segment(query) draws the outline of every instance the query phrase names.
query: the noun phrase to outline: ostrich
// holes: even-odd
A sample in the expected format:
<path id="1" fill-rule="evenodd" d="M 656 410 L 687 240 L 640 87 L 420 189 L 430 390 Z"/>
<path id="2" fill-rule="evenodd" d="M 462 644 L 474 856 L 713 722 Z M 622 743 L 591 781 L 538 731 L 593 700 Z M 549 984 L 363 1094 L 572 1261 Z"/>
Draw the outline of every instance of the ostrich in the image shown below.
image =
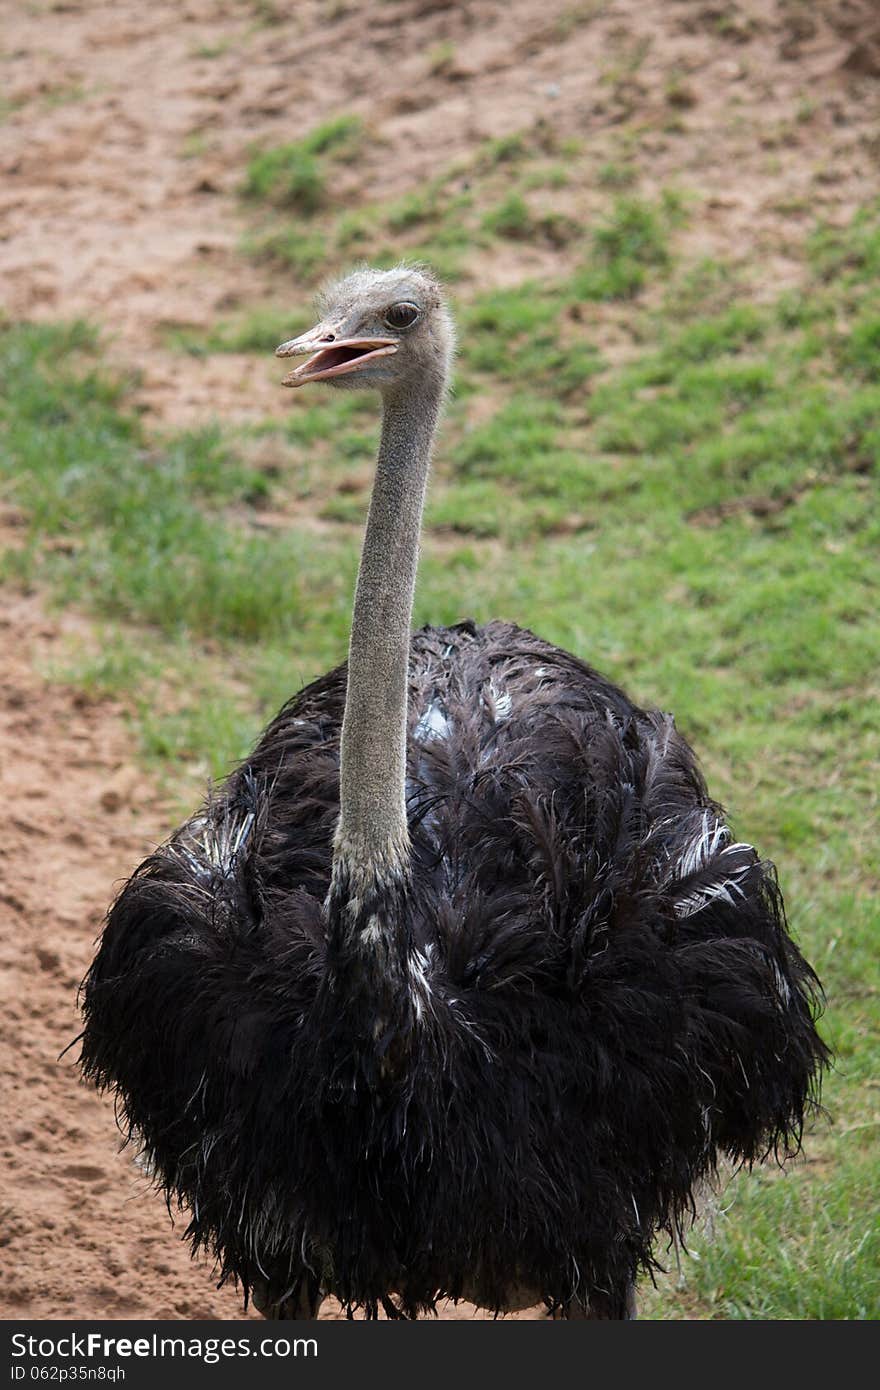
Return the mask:
<path id="1" fill-rule="evenodd" d="M 543 1302 L 553 1317 L 620 1319 L 633 1316 L 636 1277 L 652 1270 L 658 1235 L 677 1236 L 692 1213 L 695 1192 L 723 1155 L 740 1164 L 796 1152 L 828 1056 L 815 1028 L 820 985 L 788 934 L 773 867 L 731 834 L 671 716 L 641 707 L 578 658 L 505 621 L 409 631 L 429 460 L 453 359 L 453 325 L 436 280 L 420 267 L 355 271 L 324 295 L 316 328 L 276 349 L 279 356 L 309 355 L 282 383 L 376 389 L 383 400 L 381 439 L 354 604 L 348 662 L 299 691 L 271 722 L 251 755 L 128 880 L 113 905 L 83 988 L 85 1077 L 115 1092 L 120 1117 L 167 1196 L 189 1214 L 188 1236 L 267 1318 L 313 1317 L 327 1294 L 351 1311 L 411 1317 L 434 1311 L 439 1298 L 466 1299 L 497 1314 Z"/>

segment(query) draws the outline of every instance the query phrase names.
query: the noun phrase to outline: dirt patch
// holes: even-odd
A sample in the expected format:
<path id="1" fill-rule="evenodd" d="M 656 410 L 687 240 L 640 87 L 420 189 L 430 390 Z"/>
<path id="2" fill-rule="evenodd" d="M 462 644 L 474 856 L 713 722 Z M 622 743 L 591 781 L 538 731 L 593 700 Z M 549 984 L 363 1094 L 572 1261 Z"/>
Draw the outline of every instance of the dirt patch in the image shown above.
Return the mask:
<path id="1" fill-rule="evenodd" d="M 7 812 L 0 858 L 0 1066 L 4 1113 L 1 1316 L 42 1318 L 105 1317 L 231 1317 L 239 1311 L 233 1292 L 216 1293 L 207 1270 L 192 1269 L 187 1251 L 170 1233 L 168 1215 L 127 1153 L 121 1153 L 111 1105 L 78 1083 L 73 1052 L 58 1056 L 79 1031 L 75 996 L 114 886 L 162 834 L 163 808 L 150 785 L 130 764 L 131 747 L 120 710 L 110 703 L 86 704 L 70 690 L 45 685 L 34 671 L 49 662 L 58 643 L 76 641 L 76 622 L 46 619 L 36 598 L 11 601 L 7 597 L 0 625 L 5 660 L 0 685 L 0 796 Z"/>

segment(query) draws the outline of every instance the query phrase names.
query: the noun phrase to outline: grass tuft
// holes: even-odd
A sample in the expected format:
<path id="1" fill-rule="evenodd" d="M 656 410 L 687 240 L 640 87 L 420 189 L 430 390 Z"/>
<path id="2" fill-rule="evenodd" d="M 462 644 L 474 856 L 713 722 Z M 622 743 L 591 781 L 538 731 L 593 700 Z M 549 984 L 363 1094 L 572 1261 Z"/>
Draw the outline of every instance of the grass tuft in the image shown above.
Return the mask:
<path id="1" fill-rule="evenodd" d="M 242 193 L 246 198 L 284 208 L 293 208 L 307 216 L 315 214 L 326 202 L 326 166 L 322 156 L 346 160 L 355 158 L 360 147 L 363 131 L 360 119 L 351 115 L 342 115 L 317 127 L 302 139 L 255 152 L 248 162 Z"/>
<path id="2" fill-rule="evenodd" d="M 680 208 L 673 203 L 654 207 L 632 196 L 618 199 L 610 216 L 593 231 L 589 259 L 576 278 L 576 292 L 584 299 L 607 300 L 632 298 L 644 287 L 649 271 L 667 267 L 670 260 L 668 240 L 670 224 L 680 216 Z"/>

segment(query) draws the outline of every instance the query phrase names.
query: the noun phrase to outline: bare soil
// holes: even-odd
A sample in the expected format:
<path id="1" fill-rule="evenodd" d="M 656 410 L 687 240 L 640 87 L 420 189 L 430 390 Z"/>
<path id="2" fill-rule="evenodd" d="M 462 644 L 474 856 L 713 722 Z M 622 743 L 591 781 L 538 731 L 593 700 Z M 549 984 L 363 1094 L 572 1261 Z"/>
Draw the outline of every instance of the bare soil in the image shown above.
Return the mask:
<path id="1" fill-rule="evenodd" d="M 169 1232 L 168 1215 L 128 1156 L 121 1154 L 111 1106 L 77 1082 L 73 1051 L 58 1059 L 78 1031 L 76 993 L 113 886 L 147 850 L 163 818 L 155 794 L 129 762 L 129 742 L 120 711 L 109 704 L 91 705 L 38 676 L 64 637 L 76 636 L 75 623 L 45 619 L 38 600 L 7 598 L 0 621 L 5 657 L 0 684 L 0 794 L 6 813 L 0 860 L 0 1073 L 3 1091 L 2 1204 L 0 1212 L 0 1311 L 5 1318 L 146 1317 L 186 1318 L 236 1316 L 236 1297 L 215 1291 L 210 1278 L 192 1271 L 186 1250 Z"/>
<path id="2" fill-rule="evenodd" d="M 74 0 L 24 4 L 0 0 L 0 303 L 9 317 L 59 320 L 81 315 L 101 324 L 121 365 L 139 372 L 138 401 L 158 426 L 266 417 L 286 406 L 271 359 L 188 357 L 164 346 L 163 325 L 184 323 L 200 330 L 255 299 L 302 305 L 303 288 L 249 264 L 238 249 L 244 222 L 236 191 L 250 144 L 286 141 L 342 109 L 361 113 L 373 137 L 356 170 L 342 173 L 339 198 L 396 197 L 483 141 L 549 120 L 559 134 L 581 138 L 596 166 L 618 157 L 627 122 L 644 127 L 639 157 L 644 182 L 699 190 L 701 212 L 688 234 L 698 251 L 761 261 L 769 291 L 798 279 L 797 249 L 817 216 L 844 220 L 875 184 L 880 142 L 880 18 L 874 0 L 475 0 L 380 0 L 259 4 L 238 0 Z M 118 1143 L 111 1105 L 78 1084 L 73 1056 L 58 1057 L 77 1032 L 76 994 L 113 887 L 167 831 L 169 809 L 135 765 L 123 710 L 109 701 L 91 704 L 45 676 L 62 645 L 86 635 L 76 614 L 48 617 L 39 597 L 6 592 L 0 621 L 0 797 L 6 813 L 0 845 L 0 1071 L 3 1088 L 0 1317 L 214 1318 L 240 1315 L 236 1291 L 215 1289 L 209 1267 L 193 1267 L 163 1205 Z M 502 283 L 553 269 L 548 249 L 513 245 L 469 267 L 474 285 Z M 588 213 L 593 193 L 588 179 L 577 210 Z M 472 1316 L 465 1306 L 443 1315 Z"/>

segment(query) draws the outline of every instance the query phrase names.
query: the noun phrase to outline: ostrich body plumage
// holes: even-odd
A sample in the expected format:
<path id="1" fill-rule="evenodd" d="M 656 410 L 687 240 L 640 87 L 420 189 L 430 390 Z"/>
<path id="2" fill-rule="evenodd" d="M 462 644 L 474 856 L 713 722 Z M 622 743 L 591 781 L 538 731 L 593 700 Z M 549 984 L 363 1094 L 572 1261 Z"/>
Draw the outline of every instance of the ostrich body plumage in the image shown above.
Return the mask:
<path id="1" fill-rule="evenodd" d="M 120 1117 L 169 1198 L 189 1213 L 188 1237 L 270 1317 L 312 1316 L 326 1293 L 350 1309 L 418 1315 L 444 1297 L 467 1298 L 496 1313 L 541 1300 L 562 1316 L 628 1317 L 637 1275 L 651 1268 L 658 1233 L 678 1234 L 720 1153 L 739 1163 L 796 1150 L 827 1054 L 814 1026 L 817 981 L 788 935 L 773 869 L 731 835 L 670 717 L 641 709 L 583 662 L 522 629 L 499 623 L 410 632 L 419 538 L 431 452 L 449 376 L 455 334 L 439 286 L 424 270 L 356 271 L 324 296 L 318 326 L 278 349 L 279 355 L 311 354 L 284 382 L 375 388 L 383 397 L 382 432 L 354 604 L 348 663 L 296 694 L 268 728 L 251 756 L 130 879 L 114 903 L 84 989 L 83 1071 L 115 1094 Z"/>
<path id="2" fill-rule="evenodd" d="M 498 1311 L 525 1300 L 559 1306 L 603 1300 L 620 1316 L 631 1283 L 652 1261 L 657 1232 L 676 1230 L 721 1151 L 738 1163 L 795 1149 L 823 1051 L 812 1022 L 813 976 L 787 934 L 773 869 L 731 835 L 671 717 L 635 707 L 622 692 L 572 656 L 513 626 L 419 631 L 412 639 L 407 803 L 413 862 L 412 880 L 360 905 L 361 920 L 327 936 L 325 911 L 338 806 L 339 740 L 347 677 L 341 667 L 297 695 L 270 725 L 251 757 L 186 825 L 136 872 L 114 905 L 85 989 L 87 1075 L 117 1089 L 127 1122 L 165 1190 L 190 1212 L 189 1236 L 267 1306 L 296 1301 L 310 1285 L 372 1313 L 389 1301 L 411 1316 L 449 1295 Z M 378 914 L 389 924 L 392 952 L 377 975 L 358 938 Z"/>

